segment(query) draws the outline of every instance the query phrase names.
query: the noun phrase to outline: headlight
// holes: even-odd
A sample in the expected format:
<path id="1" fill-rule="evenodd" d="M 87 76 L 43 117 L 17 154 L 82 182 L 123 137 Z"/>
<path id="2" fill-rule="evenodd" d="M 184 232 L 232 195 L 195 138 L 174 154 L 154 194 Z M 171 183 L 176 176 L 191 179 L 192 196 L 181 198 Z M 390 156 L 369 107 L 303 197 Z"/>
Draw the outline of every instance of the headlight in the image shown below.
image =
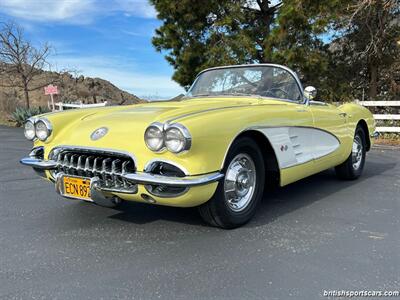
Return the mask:
<path id="1" fill-rule="evenodd" d="M 189 150 L 191 146 L 191 136 L 187 128 L 182 125 L 177 123 L 172 125 L 167 128 L 165 135 L 165 144 L 167 149 L 171 152 L 175 153 L 179 153 L 186 150 Z"/>
<path id="2" fill-rule="evenodd" d="M 34 140 L 36 136 L 35 133 L 35 128 L 34 123 L 30 120 L 29 120 L 25 123 L 24 128 L 24 133 L 25 137 L 29 140 Z"/>
<path id="3" fill-rule="evenodd" d="M 36 136 L 39 140 L 44 141 L 50 136 L 52 129 L 50 123 L 45 119 L 39 119 L 39 120 L 35 122 L 35 132 Z"/>
<path id="4" fill-rule="evenodd" d="M 144 135 L 144 139 L 147 146 L 150 150 L 155 151 L 160 151 L 164 146 L 164 139 L 163 124 L 159 123 L 152 123 L 146 130 Z"/>

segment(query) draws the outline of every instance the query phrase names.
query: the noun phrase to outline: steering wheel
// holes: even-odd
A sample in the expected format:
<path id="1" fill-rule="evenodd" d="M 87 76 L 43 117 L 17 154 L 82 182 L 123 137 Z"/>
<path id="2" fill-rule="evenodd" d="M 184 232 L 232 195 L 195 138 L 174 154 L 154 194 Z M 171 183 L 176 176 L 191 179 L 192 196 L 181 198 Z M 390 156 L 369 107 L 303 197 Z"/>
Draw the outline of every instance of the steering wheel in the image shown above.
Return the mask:
<path id="1" fill-rule="evenodd" d="M 273 91 L 279 91 L 283 93 L 286 97 L 287 98 L 289 99 L 290 97 L 289 93 L 282 89 L 277 87 L 272 87 L 274 88 L 271 88 L 264 92 L 260 93 L 262 97 L 263 96 L 267 97 L 270 96 L 275 97 L 276 95 L 277 94 Z"/>

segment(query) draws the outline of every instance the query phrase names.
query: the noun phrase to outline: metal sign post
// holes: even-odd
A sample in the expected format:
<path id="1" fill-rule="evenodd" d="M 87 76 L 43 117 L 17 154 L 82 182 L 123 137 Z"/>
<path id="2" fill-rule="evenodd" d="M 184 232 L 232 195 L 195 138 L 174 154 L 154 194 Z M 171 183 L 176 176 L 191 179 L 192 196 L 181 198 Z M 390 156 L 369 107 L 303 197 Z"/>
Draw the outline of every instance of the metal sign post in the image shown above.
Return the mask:
<path id="1" fill-rule="evenodd" d="M 57 86 L 49 85 L 44 88 L 45 94 L 46 95 L 50 95 L 52 107 L 52 111 L 55 111 L 55 107 L 53 95 L 56 94 L 58 94 L 58 88 Z"/>

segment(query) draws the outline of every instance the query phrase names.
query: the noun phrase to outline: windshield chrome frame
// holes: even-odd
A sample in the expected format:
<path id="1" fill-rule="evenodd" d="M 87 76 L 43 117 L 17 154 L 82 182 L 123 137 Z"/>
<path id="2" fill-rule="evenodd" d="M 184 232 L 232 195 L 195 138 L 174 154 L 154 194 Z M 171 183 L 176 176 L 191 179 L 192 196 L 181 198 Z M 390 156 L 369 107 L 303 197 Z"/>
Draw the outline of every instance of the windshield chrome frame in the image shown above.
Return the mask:
<path id="1" fill-rule="evenodd" d="M 280 100 L 285 101 L 302 104 L 306 104 L 307 102 L 304 96 L 304 90 L 300 80 L 295 72 L 289 68 L 285 66 L 277 64 L 267 63 L 262 63 L 260 64 L 252 64 L 232 65 L 215 67 L 206 69 L 200 72 L 196 77 L 193 83 L 189 89 L 185 97 L 194 98 L 198 96 L 187 96 L 191 91 L 201 75 L 206 72 L 214 70 L 225 69 L 239 68 L 266 67 L 273 67 L 282 69 L 288 72 L 295 80 L 299 88 L 302 101 L 298 101 L 289 99 L 278 98 L 272 97 L 265 97 L 258 95 L 261 98 L 272 98 Z M 208 97 L 218 97 L 218 95 L 211 95 Z M 229 96 L 228 94 L 223 96 Z M 234 94 L 231 96 L 235 96 Z"/>

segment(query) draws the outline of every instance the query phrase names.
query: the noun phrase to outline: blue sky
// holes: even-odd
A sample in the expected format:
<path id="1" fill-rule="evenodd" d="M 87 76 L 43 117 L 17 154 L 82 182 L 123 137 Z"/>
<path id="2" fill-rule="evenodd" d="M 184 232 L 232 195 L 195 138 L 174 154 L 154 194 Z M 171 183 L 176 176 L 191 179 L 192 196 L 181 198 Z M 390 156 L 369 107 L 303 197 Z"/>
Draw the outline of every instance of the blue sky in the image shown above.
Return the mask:
<path id="1" fill-rule="evenodd" d="M 120 88 L 139 96 L 150 98 L 164 98 L 173 97 L 185 91 L 171 79 L 173 68 L 165 61 L 163 54 L 156 52 L 151 43 L 151 39 L 155 29 L 160 25 L 153 7 L 145 0 L 0 0 L 0 20 L 14 20 L 24 28 L 27 38 L 37 45 L 48 41 L 56 50 L 50 59 L 54 70 L 71 69 L 78 70 L 81 75 L 93 77 L 98 77 L 108 80 Z"/>

